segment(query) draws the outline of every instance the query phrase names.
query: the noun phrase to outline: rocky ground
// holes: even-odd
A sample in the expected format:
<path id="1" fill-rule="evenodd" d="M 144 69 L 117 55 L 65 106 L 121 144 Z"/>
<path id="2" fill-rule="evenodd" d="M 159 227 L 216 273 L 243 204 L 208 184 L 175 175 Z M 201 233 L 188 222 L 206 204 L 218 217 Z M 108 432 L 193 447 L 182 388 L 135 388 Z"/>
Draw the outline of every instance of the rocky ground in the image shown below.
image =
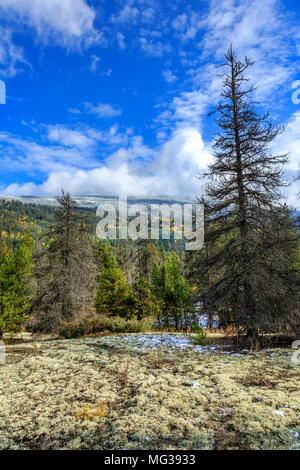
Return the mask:
<path id="1" fill-rule="evenodd" d="M 293 349 L 271 349 L 259 352 L 239 351 L 229 346 L 195 346 L 190 338 L 176 335 L 141 335 L 111 336 L 73 340 L 57 340 L 24 343 L 7 346 L 6 365 L 0 365 L 0 449 L 300 449 L 300 365 L 291 361 Z"/>

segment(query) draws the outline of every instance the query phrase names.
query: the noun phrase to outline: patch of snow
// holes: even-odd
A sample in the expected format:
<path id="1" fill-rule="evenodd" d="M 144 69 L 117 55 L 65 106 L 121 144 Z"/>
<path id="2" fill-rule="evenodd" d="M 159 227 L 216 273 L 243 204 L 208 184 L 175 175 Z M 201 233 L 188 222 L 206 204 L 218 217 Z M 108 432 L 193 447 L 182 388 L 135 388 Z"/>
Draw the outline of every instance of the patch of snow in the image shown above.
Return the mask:
<path id="1" fill-rule="evenodd" d="M 231 355 L 237 357 L 241 357 L 242 355 L 231 350 L 227 351 L 222 350 L 222 346 L 218 348 L 214 346 L 201 346 L 194 343 L 192 338 L 180 335 L 162 334 L 146 334 L 142 335 L 132 335 L 112 336 L 99 338 L 93 342 L 96 343 L 100 343 L 102 342 L 117 349 L 121 349 L 125 346 L 128 346 L 131 350 L 146 353 L 150 350 L 153 350 L 161 348 L 165 350 L 177 350 L 184 351 L 188 350 L 200 353 L 211 353 Z M 225 345 L 226 348 L 230 348 L 233 346 Z"/>
<path id="2" fill-rule="evenodd" d="M 191 388 L 192 387 L 198 386 L 199 385 L 198 382 L 194 381 L 192 382 L 191 382 L 190 386 L 191 384 Z"/>
<path id="3" fill-rule="evenodd" d="M 200 314 L 198 318 L 198 323 L 200 327 L 206 328 L 210 328 L 210 322 L 209 315 L 207 314 Z M 219 328 L 219 317 L 218 315 L 214 315 L 213 318 L 213 328 L 215 329 Z"/>

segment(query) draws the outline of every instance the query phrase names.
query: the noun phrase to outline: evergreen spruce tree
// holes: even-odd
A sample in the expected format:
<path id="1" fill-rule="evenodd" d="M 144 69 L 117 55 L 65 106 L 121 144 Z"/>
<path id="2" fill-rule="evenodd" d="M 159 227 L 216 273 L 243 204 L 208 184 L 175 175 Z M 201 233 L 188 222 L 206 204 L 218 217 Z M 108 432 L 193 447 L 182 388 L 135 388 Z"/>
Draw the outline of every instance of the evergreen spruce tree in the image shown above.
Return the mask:
<path id="1" fill-rule="evenodd" d="M 35 309 L 37 313 L 37 329 L 45 331 L 54 331 L 62 321 L 70 322 L 86 312 L 93 304 L 93 298 L 95 294 L 96 282 L 96 269 L 91 245 L 87 231 L 87 221 L 85 215 L 78 210 L 77 203 L 71 198 L 70 194 L 62 191 L 62 195 L 58 198 L 59 206 L 55 214 L 56 219 L 51 229 L 46 235 L 50 240 L 46 250 L 40 249 L 36 255 L 37 296 L 35 304 Z"/>
<path id="2" fill-rule="evenodd" d="M 171 253 L 165 256 L 165 259 L 160 266 L 155 262 L 152 273 L 152 287 L 159 318 L 167 327 L 174 326 L 178 330 L 187 314 L 190 313 L 192 307 L 191 302 L 191 291 L 181 273 L 180 260 L 177 254 Z"/>
<path id="3" fill-rule="evenodd" d="M 283 130 L 268 123 L 268 114 L 260 116 L 256 111 L 251 96 L 254 89 L 245 87 L 247 80 L 243 74 L 253 63 L 247 58 L 243 61 L 238 60 L 231 47 L 227 52 L 224 65 L 226 69 L 221 103 L 215 108 L 216 122 L 220 130 L 214 144 L 214 160 L 205 176 L 212 180 L 207 184 L 206 196 L 209 201 L 205 208 L 208 221 L 208 229 L 206 233 L 206 243 L 213 248 L 206 258 L 199 262 L 198 275 L 202 278 L 212 273 L 211 280 L 202 297 L 216 309 L 227 305 L 233 320 L 238 328 L 242 328 L 250 345 L 257 345 L 259 332 L 274 330 L 272 325 L 284 325 L 288 318 L 295 317 L 299 300 L 299 272 L 291 267 L 289 261 L 295 256 L 298 240 L 291 221 L 290 212 L 280 206 L 283 166 L 288 160 L 287 155 L 273 155 L 269 146 Z M 218 272 L 223 274 L 218 278 L 214 275 Z"/>
<path id="4" fill-rule="evenodd" d="M 0 248 L 0 340 L 4 332 L 8 332 L 12 333 L 17 332 L 29 313 L 31 304 L 31 295 L 29 278 L 31 274 L 32 262 L 32 257 L 31 257 L 33 245 L 30 235 L 26 232 L 20 245 L 14 251 L 8 248 L 4 242 Z"/>
<path id="5" fill-rule="evenodd" d="M 154 311 L 153 298 L 151 288 L 151 283 L 146 277 L 142 277 L 135 282 L 133 288 L 133 292 L 134 312 L 136 317 L 140 320 L 146 316 L 150 316 L 153 315 Z"/>
<path id="6" fill-rule="evenodd" d="M 133 304 L 132 291 L 122 270 L 118 267 L 117 262 L 108 245 L 104 244 L 100 250 L 100 260 L 101 264 L 98 287 L 95 306 L 97 314 L 117 316 L 128 318 L 133 315 Z"/>
<path id="7" fill-rule="evenodd" d="M 135 272 L 135 281 L 133 284 L 134 307 L 136 318 L 141 319 L 146 316 L 154 315 L 154 309 L 153 298 L 151 290 L 151 275 L 154 264 L 159 260 L 159 252 L 157 244 L 154 243 L 148 240 L 138 240 L 136 244 L 136 252 L 135 263 L 136 267 Z"/>

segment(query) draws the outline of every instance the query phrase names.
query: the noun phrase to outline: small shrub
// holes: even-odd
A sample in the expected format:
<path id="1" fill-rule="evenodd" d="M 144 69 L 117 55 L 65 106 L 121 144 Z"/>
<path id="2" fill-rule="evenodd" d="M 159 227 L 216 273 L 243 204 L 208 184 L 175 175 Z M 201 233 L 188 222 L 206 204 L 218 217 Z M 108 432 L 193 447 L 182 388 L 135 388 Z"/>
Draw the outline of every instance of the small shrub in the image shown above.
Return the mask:
<path id="1" fill-rule="evenodd" d="M 157 358 L 154 356 L 153 356 L 151 351 L 149 351 L 148 356 L 148 360 L 150 364 L 154 367 L 159 368 L 161 368 L 161 351 L 161 347 L 158 351 L 157 349 Z"/>
<path id="2" fill-rule="evenodd" d="M 71 323 L 61 322 L 59 329 L 59 335 L 67 339 L 77 338 L 91 335 L 107 331 L 114 333 L 138 333 L 148 331 L 150 330 L 153 324 L 153 318 L 147 317 L 141 320 L 136 318 L 126 319 L 119 317 L 101 317 L 95 319 L 85 320 L 75 323 Z"/>
<path id="3" fill-rule="evenodd" d="M 91 320 L 83 320 L 80 322 L 72 322 L 68 323 L 62 321 L 58 331 L 60 336 L 69 339 L 82 337 L 101 332 L 105 330 L 105 326 L 103 324 L 102 319 L 95 319 Z"/>
<path id="4" fill-rule="evenodd" d="M 200 326 L 199 325 L 198 323 L 194 323 L 191 327 L 191 329 L 193 333 L 197 333 L 202 330 L 204 329 Z"/>
<path id="5" fill-rule="evenodd" d="M 200 345 L 205 345 L 206 343 L 206 339 L 207 335 L 203 328 L 201 326 L 197 333 L 197 336 L 193 337 L 193 340 L 195 344 Z"/>

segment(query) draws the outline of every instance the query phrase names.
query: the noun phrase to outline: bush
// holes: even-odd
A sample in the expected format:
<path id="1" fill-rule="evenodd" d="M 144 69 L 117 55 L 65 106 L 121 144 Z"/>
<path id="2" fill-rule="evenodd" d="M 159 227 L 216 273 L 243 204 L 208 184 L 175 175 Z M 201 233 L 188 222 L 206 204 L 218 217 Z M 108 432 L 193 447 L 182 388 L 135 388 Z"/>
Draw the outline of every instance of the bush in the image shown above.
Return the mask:
<path id="1" fill-rule="evenodd" d="M 71 323 L 61 322 L 61 326 L 59 328 L 59 335 L 67 339 L 82 337 L 106 331 L 113 333 L 138 333 L 150 330 L 153 324 L 154 319 L 150 317 L 147 317 L 141 320 L 134 318 L 126 320 L 125 318 L 117 317 L 102 317 L 90 320 L 85 320 L 75 323 Z"/>
<path id="2" fill-rule="evenodd" d="M 203 331 L 203 329 L 198 323 L 194 323 L 193 325 L 192 323 L 191 330 L 194 333 L 198 333 L 202 331 Z"/>
<path id="3" fill-rule="evenodd" d="M 197 336 L 193 337 L 193 341 L 198 345 L 202 345 L 206 344 L 206 339 L 207 335 L 203 328 L 202 327 L 199 327 L 198 331 L 197 329 Z"/>

